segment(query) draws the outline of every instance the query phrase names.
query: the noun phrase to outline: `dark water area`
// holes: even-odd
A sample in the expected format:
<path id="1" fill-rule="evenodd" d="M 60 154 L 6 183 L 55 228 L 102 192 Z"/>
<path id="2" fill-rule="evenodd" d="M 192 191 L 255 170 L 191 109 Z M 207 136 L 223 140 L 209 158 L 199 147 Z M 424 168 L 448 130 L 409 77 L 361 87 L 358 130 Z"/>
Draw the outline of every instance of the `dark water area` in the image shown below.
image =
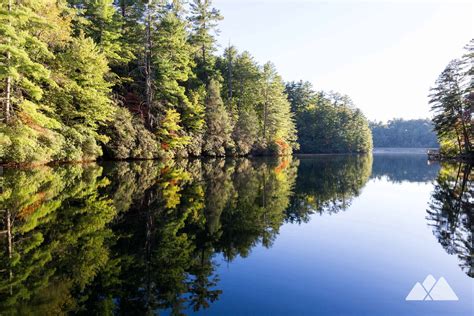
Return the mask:
<path id="1" fill-rule="evenodd" d="M 94 163 L 25 169 L 4 169 L 1 182 L 0 273 L 0 315 L 82 314 L 87 315 L 174 315 L 191 314 L 214 315 L 313 315 L 317 314 L 354 315 L 472 315 L 474 311 L 473 229 L 474 189 L 472 167 L 464 164 L 427 163 L 426 156 L 417 154 L 375 154 L 371 156 L 322 155 L 277 159 L 224 159 L 186 160 L 166 163 L 154 161 Z M 442 278 L 448 283 L 457 300 L 439 300 L 440 291 L 436 289 Z M 416 300 L 405 300 L 418 281 L 427 294 Z M 424 281 L 430 274 L 437 281 L 433 286 Z"/>

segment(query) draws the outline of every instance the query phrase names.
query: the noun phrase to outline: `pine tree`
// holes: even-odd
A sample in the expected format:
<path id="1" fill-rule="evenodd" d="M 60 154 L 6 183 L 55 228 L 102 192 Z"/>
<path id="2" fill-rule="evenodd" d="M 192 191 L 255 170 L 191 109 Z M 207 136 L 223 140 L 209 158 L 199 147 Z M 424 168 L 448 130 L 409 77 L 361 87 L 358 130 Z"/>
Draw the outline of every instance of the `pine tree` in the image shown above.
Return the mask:
<path id="1" fill-rule="evenodd" d="M 115 111 L 115 107 L 110 98 L 111 84 L 105 80 L 105 76 L 109 70 L 106 56 L 101 53 L 91 38 L 86 38 L 82 35 L 73 40 L 63 53 L 58 55 L 57 62 L 57 81 L 58 85 L 50 95 L 51 100 L 56 104 L 59 116 L 66 127 L 64 132 L 69 145 L 66 149 L 68 159 L 76 160 L 81 159 L 93 159 L 103 154 L 97 142 L 107 142 L 108 138 L 98 133 L 99 127 L 112 120 Z"/>
<path id="2" fill-rule="evenodd" d="M 232 138 L 235 144 L 236 150 L 236 155 L 243 156 L 249 154 L 252 150 L 256 141 L 258 134 L 258 121 L 256 112 L 251 108 L 249 109 L 243 109 L 239 111 L 238 119 L 235 126 L 232 134 Z"/>
<path id="3" fill-rule="evenodd" d="M 181 118 L 182 115 L 186 123 L 193 119 L 193 106 L 187 95 L 184 85 L 192 74 L 192 69 L 193 63 L 191 55 L 191 48 L 187 41 L 186 26 L 179 16 L 179 11 L 174 10 L 170 10 L 163 15 L 153 34 L 154 43 L 154 48 L 152 58 L 155 71 L 154 85 L 156 86 L 156 102 L 160 103 L 162 112 L 159 116 L 161 119 L 158 129 L 166 135 L 166 147 L 172 149 L 184 146 L 188 141 L 184 134 L 183 125 Z M 165 124 L 174 130 L 166 130 Z"/>
<path id="4" fill-rule="evenodd" d="M 372 137 L 368 122 L 360 110 L 355 107 L 349 96 L 334 92 L 325 93 L 323 92 L 315 92 L 312 88 L 310 82 L 287 83 L 286 88 L 291 106 L 295 110 L 298 135 L 298 141 L 300 145 L 300 151 L 304 153 L 362 153 L 369 152 L 372 148 Z"/>
<path id="5" fill-rule="evenodd" d="M 54 59 L 52 48 L 61 46 L 68 39 L 69 21 L 68 11 L 62 6 L 53 1 L 27 2 L 17 2 L 10 1 L 0 3 L 0 90 L 4 91 L 2 118 L 6 124 L 2 124 L 0 128 L 1 133 L 0 142 L 2 149 L 2 161 L 17 162 L 40 160 L 51 160 L 54 156 L 59 154 L 64 139 L 59 133 L 62 124 L 54 117 L 54 106 L 44 99 L 44 95 L 55 83 L 51 76 L 51 64 Z"/>
<path id="6" fill-rule="evenodd" d="M 47 27 L 47 21 L 41 16 L 36 13 L 31 7 L 20 4 L 14 4 L 9 0 L 7 4 L 4 3 L 0 4 L 0 20 L 3 22 L 0 24 L 1 40 L 0 79 L 2 82 L 2 87 L 5 92 L 3 118 L 8 123 L 15 114 L 21 107 L 20 103 L 25 100 L 37 102 L 42 98 L 43 94 L 42 84 L 50 81 L 50 72 L 45 66 L 45 62 L 55 57 L 42 40 L 32 33 L 32 28 L 40 29 Z M 19 95 L 14 95 L 14 91 L 24 91 Z M 36 52 L 35 56 L 31 53 Z"/>
<path id="7" fill-rule="evenodd" d="M 229 119 L 220 95 L 220 90 L 219 85 L 215 80 L 211 80 L 209 84 L 206 100 L 206 114 L 205 118 L 206 122 L 206 129 L 204 137 L 203 153 L 210 156 L 224 156 L 226 148 L 230 146 L 230 135 L 231 131 Z"/>
<path id="8" fill-rule="evenodd" d="M 284 85 L 282 79 L 277 73 L 273 64 L 268 63 L 263 66 L 261 89 L 261 94 L 263 98 L 260 109 L 261 125 L 261 130 L 260 137 L 265 147 L 264 150 L 280 155 L 290 154 L 293 148 L 297 148 L 296 137 L 296 130 L 293 115 L 290 109 L 290 104 L 284 91 Z"/>
<path id="9" fill-rule="evenodd" d="M 193 0 L 190 5 L 190 10 L 191 14 L 189 18 L 192 28 L 192 33 L 190 37 L 190 41 L 194 46 L 196 51 L 195 55 L 197 62 L 197 67 L 196 71 L 199 78 L 206 84 L 207 84 L 212 77 L 214 60 L 212 54 L 215 50 L 215 44 L 216 40 L 214 34 L 218 33 L 217 28 L 217 22 L 223 19 L 218 9 L 212 8 L 212 0 Z"/>
<path id="10" fill-rule="evenodd" d="M 76 23 L 77 33 L 83 32 L 89 37 L 91 37 L 101 50 L 105 54 L 111 65 L 117 65 L 120 63 L 126 63 L 133 58 L 133 53 L 130 46 L 126 45 L 122 31 L 123 18 L 116 9 L 114 5 L 114 0 L 91 0 L 87 1 L 81 0 L 68 0 L 73 7 L 77 8 L 80 15 L 84 19 L 79 19 Z"/>
<path id="11" fill-rule="evenodd" d="M 462 65 L 463 69 L 463 75 L 464 79 L 462 87 L 463 93 L 463 119 L 465 128 L 467 135 L 467 151 L 469 151 L 472 156 L 474 152 L 474 120 L 473 116 L 474 112 L 474 39 L 471 40 L 464 48 L 466 52 L 463 56 L 461 60 Z"/>
<path id="12" fill-rule="evenodd" d="M 286 84 L 285 88 L 285 92 L 288 96 L 288 99 L 291 105 L 291 109 L 293 113 L 297 114 L 303 111 L 312 105 L 316 104 L 316 94 L 313 88 L 311 83 L 307 81 L 303 82 L 302 80 L 297 82 L 293 81 Z"/>
<path id="13" fill-rule="evenodd" d="M 232 138 L 235 144 L 236 155 L 247 155 L 254 149 L 254 145 L 257 139 L 258 131 L 258 121 L 256 111 L 261 99 L 259 87 L 260 83 L 260 73 L 259 66 L 248 52 L 239 53 L 235 47 L 229 46 L 224 52 L 223 57 L 217 59 L 216 67 L 220 72 L 223 79 L 223 88 L 222 93 L 227 110 L 230 115 L 233 128 Z"/>
<path id="14" fill-rule="evenodd" d="M 461 153 L 468 153 L 471 151 L 470 130 L 471 119 L 469 114 L 470 110 L 466 105 L 462 88 L 464 79 L 464 74 L 461 67 L 461 62 L 458 60 L 452 60 L 440 75 L 436 82 L 436 86 L 432 90 L 430 102 L 432 105 L 432 111 L 436 114 L 433 118 L 434 128 L 438 135 L 440 142 L 442 151 L 448 154 Z M 456 150 L 452 149 L 457 146 Z"/>

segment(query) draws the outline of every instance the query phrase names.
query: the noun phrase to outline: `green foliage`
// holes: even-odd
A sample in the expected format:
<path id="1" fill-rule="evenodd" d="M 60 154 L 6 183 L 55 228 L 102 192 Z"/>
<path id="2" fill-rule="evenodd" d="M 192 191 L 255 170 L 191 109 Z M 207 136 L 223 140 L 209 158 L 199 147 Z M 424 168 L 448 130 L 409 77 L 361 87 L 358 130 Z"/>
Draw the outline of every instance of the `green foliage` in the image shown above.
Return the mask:
<path id="1" fill-rule="evenodd" d="M 91 1 L 73 0 L 68 0 L 71 6 L 77 8 L 79 18 L 75 22 L 76 33 L 83 32 L 95 42 L 113 66 L 122 63 L 126 63 L 134 57 L 131 48 L 127 43 L 122 32 L 123 18 L 119 13 L 114 6 L 114 0 L 95 0 Z"/>
<path id="2" fill-rule="evenodd" d="M 109 96 L 111 86 L 103 79 L 109 69 L 105 57 L 97 51 L 92 40 L 80 36 L 72 39 L 67 44 L 70 19 L 68 10 L 63 4 L 50 1 L 39 1 L 13 5 L 11 13 L 8 17 L 5 32 L 9 35 L 8 26 L 17 31 L 11 38 L 7 37 L 6 42 L 17 50 L 6 49 L 9 53 L 0 66 L 3 75 L 1 82 L 13 92 L 10 98 L 10 116 L 6 126 L 1 125 L 5 147 L 1 161 L 6 162 L 26 162 L 60 160 L 75 160 L 94 159 L 102 154 L 98 141 L 107 142 L 106 138 L 97 133 L 98 127 L 109 121 L 114 109 Z M 54 42 L 50 34 L 58 29 L 58 39 Z"/>
<path id="3" fill-rule="evenodd" d="M 93 130 L 97 130 L 98 126 L 103 125 L 110 120 L 114 110 L 112 103 L 108 95 L 110 91 L 110 84 L 104 78 L 109 69 L 105 56 L 99 52 L 92 39 L 79 36 L 73 40 L 64 53 L 59 56 L 58 61 L 58 70 L 62 76 L 57 79 L 58 86 L 56 91 L 54 91 L 54 97 L 57 104 L 59 114 L 66 125 L 71 126 L 83 125 Z"/>
<path id="4" fill-rule="evenodd" d="M 262 96 L 262 100 L 257 112 L 261 119 L 261 132 L 259 136 L 261 142 L 259 150 L 268 151 L 278 155 L 282 155 L 291 154 L 293 148 L 297 149 L 296 137 L 296 129 L 294 121 L 293 114 L 290 109 L 290 104 L 287 99 L 287 96 L 284 92 L 285 87 L 281 78 L 277 73 L 273 64 L 268 63 L 264 65 L 261 79 L 262 83 L 260 93 Z"/>
<path id="5" fill-rule="evenodd" d="M 182 148 L 189 143 L 189 137 L 183 136 L 181 135 L 182 127 L 178 124 L 180 124 L 180 115 L 175 109 L 170 109 L 165 112 L 157 130 L 158 138 L 161 144 L 162 148 L 167 149 L 165 150 L 172 149 Z"/>
<path id="6" fill-rule="evenodd" d="M 244 110 L 244 109 L 240 111 L 232 136 L 235 143 L 236 153 L 237 155 L 242 156 L 246 155 L 250 153 L 254 147 L 255 142 L 257 138 L 258 132 L 258 120 L 255 111 L 252 109 Z"/>
<path id="7" fill-rule="evenodd" d="M 208 84 L 210 79 L 212 79 L 214 71 L 214 57 L 212 54 L 215 50 L 215 44 L 216 40 L 213 33 L 217 33 L 217 22 L 223 19 L 218 9 L 212 8 L 212 0 L 193 0 L 190 4 L 190 13 L 189 20 L 191 23 L 192 32 L 190 36 L 190 41 L 194 48 L 194 54 L 196 61 L 196 68 L 195 70 L 198 77 L 203 83 Z"/>
<path id="8" fill-rule="evenodd" d="M 133 117 L 131 113 L 126 108 L 117 108 L 111 124 L 108 125 L 104 130 L 104 132 L 110 140 L 105 147 L 105 156 L 110 158 L 119 159 L 125 159 L 132 157 L 143 159 L 150 159 L 163 157 L 164 153 L 159 146 L 155 136 L 145 128 L 141 120 Z"/>
<path id="9" fill-rule="evenodd" d="M 2 151 L 1 162 L 15 162 L 32 161 L 40 159 L 51 160 L 58 153 L 62 142 L 62 136 L 56 132 L 61 126 L 59 122 L 51 117 L 52 108 L 42 100 L 46 87 L 52 84 L 51 75 L 48 65 L 54 57 L 47 44 L 38 34 L 43 30 L 47 30 L 50 16 L 40 15 L 46 3 L 34 5 L 27 2 L 22 4 L 14 3 L 9 9 L 6 3 L 0 4 L 0 89 L 6 93 L 5 97 L 2 101 L 3 108 L 2 119 L 6 124 L 1 124 L 0 129 L 2 136 Z"/>
<path id="10" fill-rule="evenodd" d="M 168 1 L 100 0 L 36 1 L 26 0 L 0 4 L 0 90 L 2 94 L 2 124 L 0 128 L 0 163 L 19 163 L 94 160 L 102 156 L 119 159 L 136 158 L 142 159 L 197 156 L 289 155 L 298 148 L 296 122 L 309 113 L 312 104 L 317 103 L 316 95 L 306 82 L 285 87 L 273 64 L 259 65 L 248 52 L 240 52 L 230 45 L 220 57 L 216 55 L 216 39 L 218 23 L 222 17 L 210 0 L 194 0 L 189 5 L 180 0 Z M 362 116 L 341 110 L 334 116 L 324 114 L 317 116 L 328 120 L 335 119 L 332 129 L 359 128 L 362 134 L 366 132 Z M 343 132 L 344 145 L 337 151 L 361 151 L 369 145 L 357 133 Z M 334 94 L 330 99 L 334 105 L 348 101 L 346 97 Z M 302 139 L 312 138 L 310 128 L 299 132 Z M 330 147 L 321 151 L 334 151 Z"/>
<path id="11" fill-rule="evenodd" d="M 297 115 L 305 110 L 311 106 L 317 103 L 318 97 L 317 93 L 313 89 L 311 83 L 306 81 L 305 82 L 301 81 L 296 82 L 295 81 L 286 83 L 285 92 L 287 93 L 289 102 L 290 102 L 292 111 Z"/>
<path id="12" fill-rule="evenodd" d="M 332 92 L 328 94 L 321 92 L 316 93 L 312 89 L 310 83 L 288 83 L 286 89 L 293 107 L 296 111 L 296 119 L 301 153 L 364 153 L 372 151 L 372 135 L 367 120 L 359 109 L 356 109 L 348 96 L 338 94 Z"/>
<path id="13" fill-rule="evenodd" d="M 203 154 L 211 156 L 224 156 L 226 148 L 230 146 L 231 137 L 230 136 L 231 131 L 229 119 L 220 95 L 220 91 L 219 84 L 213 80 L 209 84 L 206 101 L 206 130 L 204 135 Z"/>
<path id="14" fill-rule="evenodd" d="M 160 21 L 153 34 L 155 48 L 152 53 L 153 63 L 156 70 L 156 75 L 155 83 L 157 87 L 157 101 L 160 102 L 161 112 L 160 114 L 161 120 L 157 129 L 158 139 L 164 148 L 176 150 L 181 148 L 189 142 L 189 138 L 185 136 L 181 119 L 183 115 L 183 121 L 192 127 L 199 128 L 200 122 L 199 109 L 195 108 L 187 96 L 185 87 L 183 85 L 192 75 L 191 69 L 193 65 L 191 58 L 191 46 L 187 41 L 186 24 L 179 17 L 176 12 L 169 11 L 164 14 Z"/>
<path id="15" fill-rule="evenodd" d="M 474 151 L 473 147 L 474 137 L 473 121 L 472 117 L 473 103 L 473 79 L 474 74 L 472 66 L 474 58 L 474 54 L 473 41 L 471 41 L 466 47 L 467 52 L 461 60 L 456 59 L 451 61 L 437 79 L 435 87 L 431 89 L 430 100 L 434 114 L 433 120 L 434 128 L 438 136 L 442 154 L 449 156 L 457 156 L 461 155 L 472 156 Z"/>
<path id="16" fill-rule="evenodd" d="M 39 117 L 40 120 L 44 120 L 46 125 L 50 124 L 57 125 L 57 121 L 46 117 L 39 112 L 29 109 L 29 107 L 34 109 L 35 104 L 28 101 L 24 101 L 21 108 L 31 112 L 20 112 L 19 116 L 23 119 L 0 126 L 1 144 L 1 162 L 26 162 L 52 160 L 60 156 L 66 145 L 65 137 L 56 130 L 46 128 L 46 126 L 38 124 L 32 117 Z"/>

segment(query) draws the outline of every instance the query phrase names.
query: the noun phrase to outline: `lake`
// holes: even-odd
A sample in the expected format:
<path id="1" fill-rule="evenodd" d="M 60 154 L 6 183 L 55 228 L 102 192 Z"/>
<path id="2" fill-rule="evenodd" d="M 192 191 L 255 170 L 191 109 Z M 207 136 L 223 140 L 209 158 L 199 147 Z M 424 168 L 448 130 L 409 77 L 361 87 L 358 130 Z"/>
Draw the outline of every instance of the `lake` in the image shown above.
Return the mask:
<path id="1" fill-rule="evenodd" d="M 149 161 L 72 164 L 26 169 L 3 169 L 1 200 L 0 314 L 42 315 L 46 314 L 127 315 L 159 314 L 164 315 L 196 314 L 209 315 L 313 315 L 317 314 L 390 315 L 472 315 L 474 311 L 473 229 L 474 189 L 472 168 L 468 165 L 428 163 L 424 154 L 375 154 L 371 156 L 327 155 L 272 159 L 201 159 L 170 162 Z M 405 300 L 418 281 L 423 292 L 413 292 L 415 300 Z M 451 291 L 437 285 L 448 283 Z"/>

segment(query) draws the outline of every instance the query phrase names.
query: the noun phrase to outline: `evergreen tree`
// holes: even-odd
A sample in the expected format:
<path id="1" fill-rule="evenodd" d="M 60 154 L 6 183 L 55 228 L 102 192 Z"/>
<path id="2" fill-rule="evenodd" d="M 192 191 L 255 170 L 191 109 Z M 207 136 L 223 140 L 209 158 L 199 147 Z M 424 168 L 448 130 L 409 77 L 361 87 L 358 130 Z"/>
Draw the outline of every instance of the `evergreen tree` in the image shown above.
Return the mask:
<path id="1" fill-rule="evenodd" d="M 102 151 L 97 142 L 107 142 L 108 138 L 98 133 L 99 127 L 112 120 L 115 108 L 109 96 L 111 84 L 105 80 L 105 76 L 109 70 L 107 60 L 104 54 L 100 53 L 92 39 L 81 36 L 74 39 L 64 52 L 57 57 L 58 76 L 57 81 L 58 85 L 52 92 L 50 97 L 56 105 L 61 119 L 65 126 L 64 133 L 69 146 L 66 150 L 66 158 L 70 160 L 93 159 L 101 155 Z"/>
<path id="2" fill-rule="evenodd" d="M 215 35 L 217 32 L 217 22 L 223 18 L 218 10 L 212 7 L 212 0 L 193 0 L 190 4 L 190 15 L 189 19 L 191 23 L 192 31 L 190 38 L 190 41 L 195 48 L 195 56 L 197 63 L 196 72 L 199 79 L 207 85 L 212 78 L 214 62 L 214 58 L 212 54 L 215 50 Z"/>
<path id="3" fill-rule="evenodd" d="M 284 91 L 284 85 L 282 79 L 277 73 L 273 64 L 268 63 L 263 66 L 261 88 L 262 102 L 259 109 L 261 121 L 261 128 L 260 137 L 264 146 L 263 150 L 285 155 L 291 153 L 292 149 L 298 147 L 296 140 L 296 130 L 293 115 L 290 109 L 290 104 Z"/>
<path id="4" fill-rule="evenodd" d="M 220 95 L 219 83 L 212 79 L 209 84 L 206 100 L 206 111 L 205 115 L 206 125 L 206 130 L 204 136 L 203 153 L 210 156 L 224 156 L 226 148 L 231 146 L 230 142 L 231 142 L 230 134 L 231 132 L 229 119 Z"/>
<path id="5" fill-rule="evenodd" d="M 303 82 L 302 80 L 297 82 L 293 81 L 286 84 L 285 88 L 285 92 L 288 96 L 288 99 L 291 105 L 291 109 L 293 113 L 297 114 L 305 110 L 310 106 L 315 104 L 317 99 L 316 92 L 314 91 L 311 83 L 307 81 Z"/>
<path id="6" fill-rule="evenodd" d="M 20 162 L 40 160 L 52 160 L 59 154 L 63 143 L 63 138 L 60 133 L 61 123 L 54 116 L 54 107 L 44 99 L 45 92 L 56 84 L 51 77 L 51 64 L 54 59 L 53 48 L 62 46 L 68 38 L 69 17 L 64 7 L 52 1 L 28 2 L 9 1 L 0 3 L 0 89 L 3 95 L 3 105 L 2 118 L 4 123 L 0 127 L 0 144 L 2 148 L 0 161 L 7 162 Z M 57 30 L 57 37 L 52 41 Z"/>
<path id="7" fill-rule="evenodd" d="M 367 120 L 360 110 L 354 108 L 353 103 L 348 96 L 333 92 L 328 93 L 320 92 L 316 93 L 308 83 L 291 83 L 286 85 L 286 90 L 293 109 L 296 109 L 296 117 L 298 136 L 301 152 L 306 153 L 342 153 L 353 152 L 358 153 L 371 151 L 372 147 L 372 135 Z"/>
<path id="8" fill-rule="evenodd" d="M 188 137 L 185 136 L 181 117 L 183 117 L 184 122 L 188 124 L 199 124 L 191 121 L 197 118 L 199 121 L 199 115 L 191 102 L 188 98 L 184 85 L 192 74 L 192 69 L 193 63 L 191 53 L 191 46 L 187 43 L 186 24 L 180 19 L 179 14 L 176 10 L 166 12 L 160 21 L 153 35 L 154 39 L 155 47 L 153 51 L 153 63 L 155 70 L 155 84 L 157 88 L 156 95 L 157 102 L 161 103 L 161 107 L 164 112 L 160 114 L 161 120 L 158 135 L 159 139 L 165 142 L 165 145 L 171 149 L 182 147 L 188 142 Z M 159 134 L 162 133 L 167 136 Z"/>
<path id="9" fill-rule="evenodd" d="M 68 0 L 73 7 L 77 8 L 79 13 L 82 18 L 76 21 L 76 33 L 84 32 L 89 37 L 91 37 L 105 55 L 112 65 L 116 65 L 120 63 L 127 63 L 133 56 L 130 46 L 126 45 L 122 31 L 123 18 L 116 9 L 114 5 L 114 0 Z"/>
<path id="10" fill-rule="evenodd" d="M 241 109 L 238 118 L 232 134 L 232 138 L 235 144 L 236 150 L 236 154 L 240 156 L 246 155 L 250 153 L 254 147 L 258 134 L 258 121 L 256 112 L 252 109 Z"/>
<path id="11" fill-rule="evenodd" d="M 435 114 L 433 118 L 434 128 L 438 135 L 442 151 L 447 154 L 459 154 L 463 153 L 468 154 L 471 150 L 472 130 L 470 127 L 472 123 L 471 112 L 469 102 L 466 102 L 465 95 L 463 89 L 463 83 L 465 80 L 465 74 L 462 69 L 460 60 L 452 60 L 440 75 L 436 82 L 436 86 L 432 90 L 430 102 L 432 105 L 432 110 Z"/>
<path id="12" fill-rule="evenodd" d="M 232 45 L 226 49 L 222 58 L 218 58 L 215 68 L 219 69 L 223 78 L 223 88 L 222 93 L 227 110 L 231 118 L 233 129 L 232 137 L 235 143 L 237 155 L 248 155 L 254 147 L 258 134 L 258 121 L 256 111 L 261 100 L 260 89 L 260 70 L 258 65 L 247 51 L 240 54 Z"/>
<path id="13" fill-rule="evenodd" d="M 104 155 L 111 158 L 162 158 L 176 156 L 269 154 L 287 155 L 297 148 L 296 127 L 307 126 L 313 104 L 319 102 L 310 85 L 301 82 L 284 85 L 272 64 L 260 66 L 247 51 L 240 53 L 230 45 L 219 58 L 216 54 L 217 22 L 223 18 L 210 0 L 193 0 L 188 8 L 182 0 L 38 0 L 8 1 L 0 3 L 0 89 L 2 104 L 0 132 L 0 161 L 13 163 L 60 160 L 92 160 Z M 324 100 L 341 110 L 320 107 L 320 111 L 341 124 L 348 122 L 366 134 L 364 120 L 359 112 L 345 109 L 352 106 L 346 96 L 331 92 Z M 471 94 L 465 85 L 460 85 L 462 109 L 458 129 L 469 148 L 472 141 L 466 132 L 472 126 L 466 114 Z M 341 132 L 332 123 L 331 130 L 340 132 L 342 148 L 359 148 L 367 139 L 351 132 Z M 473 56 L 466 54 L 464 65 Z"/>

